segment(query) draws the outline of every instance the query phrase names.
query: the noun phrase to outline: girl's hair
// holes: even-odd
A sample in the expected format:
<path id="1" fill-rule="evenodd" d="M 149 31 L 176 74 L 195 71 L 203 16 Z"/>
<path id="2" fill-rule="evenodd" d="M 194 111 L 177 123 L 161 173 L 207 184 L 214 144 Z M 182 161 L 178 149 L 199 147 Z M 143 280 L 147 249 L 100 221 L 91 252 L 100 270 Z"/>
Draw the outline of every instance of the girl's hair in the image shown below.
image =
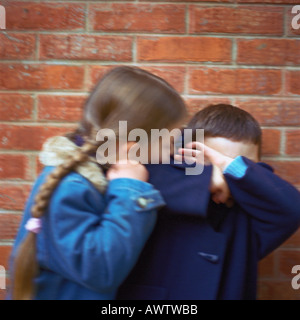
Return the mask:
<path id="1" fill-rule="evenodd" d="M 153 129 L 169 128 L 183 119 L 186 115 L 185 103 L 177 92 L 164 80 L 144 70 L 134 67 L 123 67 L 114 68 L 102 78 L 89 97 L 85 105 L 81 122 L 77 130 L 68 136 L 72 141 L 78 135 L 82 136 L 86 142 L 78 153 L 70 156 L 69 160 L 54 169 L 38 192 L 31 210 L 32 218 L 41 218 L 45 212 L 53 192 L 62 179 L 79 165 L 95 153 L 99 145 L 95 140 L 95 132 L 102 128 L 112 129 L 118 135 L 119 121 L 127 121 L 127 127 L 129 131 L 135 128 L 144 129 L 148 134 Z M 39 268 L 36 255 L 36 234 L 29 231 L 27 236 L 18 249 L 14 264 L 13 286 L 12 299 L 23 300 L 33 299 L 34 289 L 33 279 L 38 275 Z"/>

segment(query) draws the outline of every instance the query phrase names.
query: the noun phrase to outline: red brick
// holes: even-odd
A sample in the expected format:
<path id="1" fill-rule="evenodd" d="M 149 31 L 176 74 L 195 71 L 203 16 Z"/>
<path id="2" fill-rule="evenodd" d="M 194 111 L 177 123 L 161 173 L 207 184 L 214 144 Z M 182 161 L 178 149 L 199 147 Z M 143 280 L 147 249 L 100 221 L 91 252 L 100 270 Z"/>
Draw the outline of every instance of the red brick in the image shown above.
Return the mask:
<path id="1" fill-rule="evenodd" d="M 279 161 L 273 160 L 266 160 L 265 162 L 271 165 L 275 170 L 275 174 L 279 175 L 282 178 L 286 180 L 295 185 L 300 185 L 300 162 L 298 161 L 287 161 L 277 160 Z"/>
<path id="2" fill-rule="evenodd" d="M 28 179 L 28 175 L 29 161 L 28 157 L 24 155 L 8 154 L 0 154 L 0 179 Z"/>
<path id="3" fill-rule="evenodd" d="M 194 5 L 191 5 L 189 13 L 190 15 L 190 33 L 226 33 L 249 34 L 259 34 L 266 35 L 268 34 L 279 35 L 283 34 L 283 8 L 275 7 L 267 7 L 267 11 L 265 7 L 238 7 L 234 8 L 230 7 L 206 7 Z"/>
<path id="4" fill-rule="evenodd" d="M 175 67 L 169 66 L 166 67 L 162 66 L 156 66 L 158 67 L 150 66 L 141 66 L 141 68 L 158 76 L 162 78 L 168 82 L 180 93 L 182 93 L 184 89 L 185 68 L 184 67 L 176 66 Z"/>
<path id="5" fill-rule="evenodd" d="M 286 131 L 286 148 L 285 153 L 289 155 L 298 156 L 300 156 L 300 130 L 288 130 L 290 131 Z M 299 245 L 300 247 L 300 242 Z"/>
<path id="6" fill-rule="evenodd" d="M 1 182 L 0 189 L 0 207 L 1 209 L 10 210 L 23 210 L 27 199 L 31 189 L 31 186 L 27 184 L 25 185 L 5 183 Z"/>
<path id="7" fill-rule="evenodd" d="M 34 126 L 12 125 L 0 125 L 0 138 L 1 136 L 0 145 L 0 149 L 29 150 L 39 150 L 46 139 L 52 136 L 62 135 L 72 130 L 72 128 L 60 127 Z"/>
<path id="8" fill-rule="evenodd" d="M 55 3 L 53 2 L 45 4 L 32 2 L 26 2 L 10 1 L 5 4 L 7 21 L 6 20 L 7 30 L 39 30 L 37 31 L 46 30 L 84 30 L 85 26 L 85 6 L 82 4 L 68 3 L 70 4 L 62 3 Z"/>
<path id="9" fill-rule="evenodd" d="M 299 248 L 300 246 L 300 229 L 298 229 L 298 231 L 294 234 L 286 241 L 285 242 L 282 246 L 282 247 L 287 248 Z M 300 262 L 299 263 L 300 265 Z"/>
<path id="10" fill-rule="evenodd" d="M 292 14 L 292 10 L 293 6 L 287 8 L 287 15 L 286 24 L 286 28 L 288 31 L 288 35 L 293 36 L 299 36 L 300 34 L 300 29 L 294 29 L 292 26 L 292 20 L 295 19 L 294 21 L 299 25 L 300 24 L 299 13 L 300 13 L 298 9 L 298 11 L 297 14 Z M 299 5 L 299 1 L 297 0 L 297 4 Z"/>
<path id="11" fill-rule="evenodd" d="M 40 95 L 38 98 L 38 119 L 41 120 L 68 121 L 66 122 L 75 121 L 79 121 L 81 118 L 84 103 L 88 96 L 83 95 L 77 96 L 67 96 L 45 95 Z"/>
<path id="12" fill-rule="evenodd" d="M 44 165 L 39 161 L 39 157 L 37 155 L 35 160 L 36 162 L 36 177 L 38 177 L 41 173 L 44 167 Z"/>
<path id="13" fill-rule="evenodd" d="M 4 266 L 5 269 L 8 270 L 8 265 L 10 254 L 11 254 L 12 246 L 8 245 L 0 245 L 0 265 Z"/>
<path id="14" fill-rule="evenodd" d="M 279 155 L 280 153 L 280 147 L 281 133 L 279 130 L 271 129 L 264 129 L 263 131 L 262 144 L 262 154 L 263 156 L 270 155 Z"/>
<path id="15" fill-rule="evenodd" d="M 294 70 L 292 71 L 286 71 L 286 79 L 287 93 L 296 94 L 300 95 L 300 80 L 299 82 L 300 76 L 300 70 L 294 71 Z"/>
<path id="16" fill-rule="evenodd" d="M 254 3 L 271 4 L 295 4 L 299 3 L 299 0 L 237 0 L 238 3 Z"/>
<path id="17" fill-rule="evenodd" d="M 175 62 L 184 62 L 188 61 L 201 62 L 209 61 L 214 62 L 231 62 L 231 51 L 232 43 L 230 39 L 216 38 L 206 37 L 208 38 L 182 37 L 139 37 L 137 43 L 137 55 L 139 61 L 152 61 Z"/>
<path id="18" fill-rule="evenodd" d="M 259 262 L 259 270 L 258 268 L 259 277 L 274 277 L 275 275 L 275 255 L 276 254 L 272 253 L 265 258 Z"/>
<path id="19" fill-rule="evenodd" d="M 203 97 L 199 98 L 190 98 L 186 99 L 187 106 L 190 116 L 192 116 L 197 112 L 206 107 L 210 105 L 219 104 L 231 104 L 231 102 L 230 98 L 223 97 L 217 98 L 219 97 Z"/>
<path id="20" fill-rule="evenodd" d="M 237 62 L 240 64 L 247 64 L 270 65 L 300 65 L 300 40 L 278 39 L 254 39 L 256 40 L 248 39 L 239 39 L 237 43 L 238 45 L 238 49 Z"/>
<path id="21" fill-rule="evenodd" d="M 36 39 L 35 35 L 29 34 L 6 33 L 2 33 L 0 36 L 0 44 L 1 42 L 0 51 L 0 59 L 2 60 L 6 59 L 10 60 L 33 59 L 35 56 L 35 45 Z"/>
<path id="22" fill-rule="evenodd" d="M 0 121 L 24 120 L 28 120 L 32 119 L 33 105 L 33 98 L 29 95 L 2 93 L 4 94 L 0 94 Z"/>
<path id="23" fill-rule="evenodd" d="M 1 76 L 0 81 L 0 89 L 9 89 L 13 90 L 17 89 L 30 90 L 55 89 L 82 89 L 84 78 L 84 67 L 82 66 L 47 65 L 39 64 L 0 64 L 0 72 Z"/>
<path id="24" fill-rule="evenodd" d="M 237 94 L 278 94 L 281 90 L 281 71 L 268 69 L 269 70 L 257 69 L 231 69 L 196 67 L 190 67 L 189 86 L 189 93 L 214 93 Z"/>
<path id="25" fill-rule="evenodd" d="M 97 82 L 101 80 L 101 79 L 104 75 L 115 67 L 116 66 L 108 65 L 103 66 L 99 65 L 92 65 L 94 66 L 89 66 L 89 71 L 88 90 L 92 90 L 97 83 Z"/>
<path id="26" fill-rule="evenodd" d="M 145 2 L 167 2 L 165 1 L 170 2 L 185 2 L 182 0 L 142 0 Z M 225 3 L 228 2 L 233 2 L 236 0 L 211 0 L 208 2 L 219 2 L 221 1 Z M 207 2 L 207 0 L 188 0 L 188 2 Z"/>
<path id="27" fill-rule="evenodd" d="M 90 14 L 89 16 L 90 26 L 92 30 L 97 30 L 109 32 L 113 32 L 117 31 L 122 32 L 146 32 L 169 33 L 185 33 L 185 5 L 165 4 L 143 4 L 139 3 L 131 4 L 110 4 L 103 4 L 94 4 L 90 5 Z"/>
<path id="28" fill-rule="evenodd" d="M 148 71 L 160 77 L 167 81 L 179 92 L 183 92 L 184 86 L 185 68 L 178 66 L 139 66 L 139 67 Z M 109 71 L 116 66 L 90 66 L 89 77 L 89 89 L 93 88 L 96 83 Z"/>
<path id="29" fill-rule="evenodd" d="M 53 59 L 97 60 L 122 61 L 132 61 L 132 38 L 123 36 L 104 36 L 82 35 L 77 34 L 73 35 L 40 35 L 40 58 L 44 60 Z"/>
<path id="30" fill-rule="evenodd" d="M 17 214 L 0 214 L 0 239 L 3 240 L 13 240 L 16 236 L 17 231 L 19 227 L 22 216 L 23 215 Z"/>
<path id="31" fill-rule="evenodd" d="M 300 290 L 294 290 L 291 285 L 291 279 L 293 278 L 291 274 L 291 276 L 289 280 L 281 281 L 274 279 L 276 280 L 265 280 L 259 281 L 258 286 L 258 299 L 261 300 L 300 300 Z"/>
<path id="32" fill-rule="evenodd" d="M 242 98 L 236 100 L 235 104 L 240 107 L 244 109 L 250 113 L 259 121 L 261 125 L 268 126 L 298 126 L 300 122 L 300 116 L 299 107 L 300 101 L 294 100 L 280 99 L 276 100 L 268 99 L 254 99 Z"/>
<path id="33" fill-rule="evenodd" d="M 289 249 L 291 250 L 279 250 L 278 254 L 279 258 L 279 273 L 281 277 L 285 277 L 292 278 L 293 276 L 291 273 L 292 268 L 296 265 L 300 265 L 300 252 L 299 250 L 295 250 Z"/>

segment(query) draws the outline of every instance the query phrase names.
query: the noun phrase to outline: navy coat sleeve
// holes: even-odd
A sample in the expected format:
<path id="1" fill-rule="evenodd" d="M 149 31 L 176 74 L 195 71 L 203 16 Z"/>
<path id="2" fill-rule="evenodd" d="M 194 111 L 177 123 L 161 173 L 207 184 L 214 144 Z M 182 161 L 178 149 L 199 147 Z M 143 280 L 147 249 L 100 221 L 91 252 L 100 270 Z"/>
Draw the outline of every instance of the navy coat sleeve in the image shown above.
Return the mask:
<path id="1" fill-rule="evenodd" d="M 185 168 L 189 165 L 170 163 L 172 164 L 152 164 L 147 166 L 150 176 L 149 181 L 154 187 L 160 191 L 166 203 L 165 210 L 173 214 L 195 215 L 204 218 L 207 216 L 207 210 L 210 197 L 210 193 L 209 189 L 211 178 L 212 166 L 205 166 L 201 175 L 186 175 Z"/>
<path id="2" fill-rule="evenodd" d="M 300 195 L 299 191 L 286 181 L 274 174 L 271 168 L 266 165 L 253 162 L 243 156 L 244 161 L 248 167 L 244 176 L 239 179 L 228 173 L 224 173 L 233 197 L 239 206 L 251 217 L 253 230 L 257 236 L 258 244 L 259 258 L 263 258 L 280 245 L 297 230 L 300 225 Z"/>

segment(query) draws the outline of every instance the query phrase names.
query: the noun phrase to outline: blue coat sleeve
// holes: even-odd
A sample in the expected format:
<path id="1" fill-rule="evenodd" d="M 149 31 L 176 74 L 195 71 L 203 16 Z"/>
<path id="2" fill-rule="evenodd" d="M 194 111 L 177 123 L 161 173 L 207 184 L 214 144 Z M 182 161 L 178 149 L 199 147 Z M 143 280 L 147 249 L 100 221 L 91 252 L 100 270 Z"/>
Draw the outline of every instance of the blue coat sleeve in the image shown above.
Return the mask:
<path id="1" fill-rule="evenodd" d="M 73 178 L 62 182 L 53 195 L 49 208 L 48 214 L 50 219 L 51 251 L 49 266 L 52 270 L 73 281 L 93 290 L 104 292 L 108 292 L 117 288 L 123 281 L 135 264 L 145 243 L 153 229 L 156 218 L 156 209 L 164 204 L 159 192 L 149 184 L 141 181 L 123 178 L 111 181 L 104 199 L 88 182 Z M 98 200 L 99 211 L 94 208 Z M 103 198 L 102 203 L 99 203 L 99 198 Z M 106 207 L 103 213 L 101 206 Z"/>
<path id="2" fill-rule="evenodd" d="M 300 224 L 300 193 L 291 184 L 274 174 L 272 170 L 265 165 L 255 163 L 244 157 L 242 158 L 247 167 L 243 175 L 237 176 L 225 171 L 225 176 L 234 199 L 237 203 L 252 219 L 252 226 L 258 240 L 259 257 L 262 258 L 279 246 L 299 228 Z"/>

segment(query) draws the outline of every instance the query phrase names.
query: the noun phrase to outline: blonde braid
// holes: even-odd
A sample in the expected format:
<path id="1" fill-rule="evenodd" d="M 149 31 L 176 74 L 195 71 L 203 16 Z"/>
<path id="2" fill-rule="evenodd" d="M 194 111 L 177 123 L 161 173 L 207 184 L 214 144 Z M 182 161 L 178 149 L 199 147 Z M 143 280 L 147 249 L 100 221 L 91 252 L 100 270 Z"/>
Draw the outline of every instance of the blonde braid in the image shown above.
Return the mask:
<path id="1" fill-rule="evenodd" d="M 29 300 L 33 298 L 34 294 L 34 289 L 33 279 L 37 276 L 39 267 L 36 256 L 37 255 L 36 242 L 36 234 L 32 232 L 28 232 L 28 234 L 20 246 L 15 259 L 13 286 L 13 299 L 18 300 Z M 96 152 L 98 145 L 92 142 L 88 142 L 83 145 L 77 153 L 62 164 L 58 166 L 50 173 L 45 182 L 40 188 L 35 198 L 34 204 L 31 210 L 32 218 L 41 218 L 47 209 L 50 199 L 55 189 L 64 177 L 82 163 L 88 160 L 90 153 Z"/>
<path id="2" fill-rule="evenodd" d="M 97 149 L 97 145 L 88 142 L 81 147 L 81 149 L 62 164 L 56 167 L 47 178 L 45 182 L 41 187 L 35 199 L 35 203 L 31 211 L 32 217 L 37 218 L 41 217 L 45 211 L 47 207 L 52 194 L 55 189 L 59 183 L 62 179 L 64 177 L 73 170 L 79 165 L 89 159 L 89 154 Z"/>

